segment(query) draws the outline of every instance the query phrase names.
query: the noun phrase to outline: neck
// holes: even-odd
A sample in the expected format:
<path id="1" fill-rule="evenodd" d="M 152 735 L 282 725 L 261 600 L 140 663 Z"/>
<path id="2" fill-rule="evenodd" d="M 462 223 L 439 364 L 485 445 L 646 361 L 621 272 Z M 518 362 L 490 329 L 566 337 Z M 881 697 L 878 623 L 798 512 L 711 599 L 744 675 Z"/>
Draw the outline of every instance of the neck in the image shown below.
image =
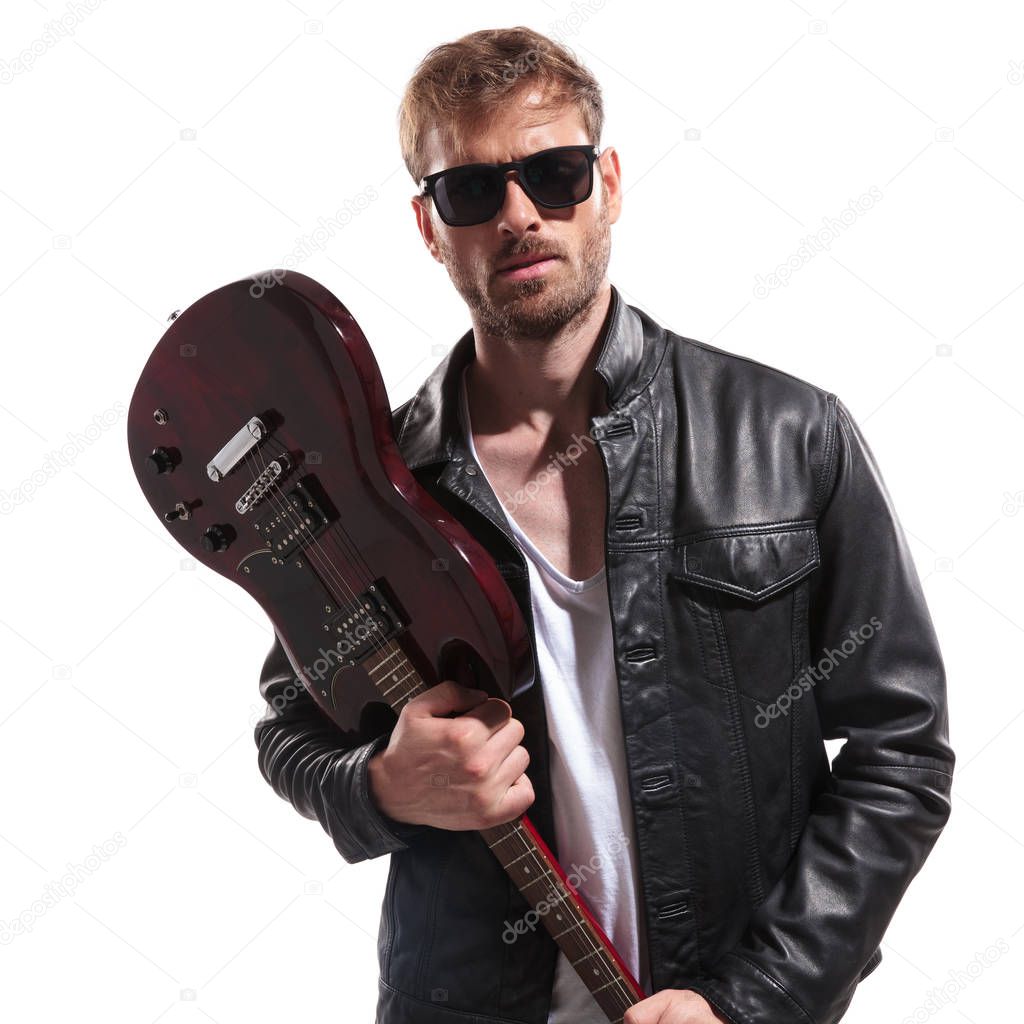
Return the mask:
<path id="1" fill-rule="evenodd" d="M 598 340 L 610 307 L 611 291 L 607 281 L 583 315 L 545 339 L 507 340 L 490 338 L 474 329 L 475 355 L 466 372 L 467 397 L 475 435 L 509 434 L 513 432 L 545 438 L 587 431 L 591 417 L 607 413 L 606 384 L 594 370 L 599 353 Z"/>

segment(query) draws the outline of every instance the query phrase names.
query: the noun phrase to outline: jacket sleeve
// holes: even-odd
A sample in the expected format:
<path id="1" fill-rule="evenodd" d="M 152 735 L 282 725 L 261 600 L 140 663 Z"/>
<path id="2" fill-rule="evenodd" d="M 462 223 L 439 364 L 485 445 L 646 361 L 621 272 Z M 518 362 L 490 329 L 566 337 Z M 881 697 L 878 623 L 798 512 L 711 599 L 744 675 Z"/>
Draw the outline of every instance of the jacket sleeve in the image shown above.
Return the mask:
<path id="1" fill-rule="evenodd" d="M 821 562 L 811 579 L 809 633 L 811 665 L 826 657 L 832 671 L 815 682 L 813 693 L 824 739 L 845 739 L 832 765 L 830 786 L 818 795 L 787 869 L 753 913 L 739 943 L 716 962 L 706 983 L 694 986 L 733 1024 L 833 1024 L 843 1015 L 904 894 L 948 821 L 954 754 L 948 742 L 945 671 L 938 642 L 907 542 L 874 458 L 863 435 L 842 402 L 834 398 L 832 455 L 826 457 L 826 474 L 833 482 L 817 521 Z"/>
<path id="2" fill-rule="evenodd" d="M 373 737 L 340 729 L 319 707 L 295 675 L 277 633 L 260 676 L 260 692 L 269 707 L 254 729 L 260 771 L 268 783 L 304 817 L 318 820 L 345 861 L 354 863 L 408 848 L 430 826 L 396 821 L 382 813 L 374 802 L 368 786 L 367 763 L 372 755 L 387 745 L 390 732 Z"/>

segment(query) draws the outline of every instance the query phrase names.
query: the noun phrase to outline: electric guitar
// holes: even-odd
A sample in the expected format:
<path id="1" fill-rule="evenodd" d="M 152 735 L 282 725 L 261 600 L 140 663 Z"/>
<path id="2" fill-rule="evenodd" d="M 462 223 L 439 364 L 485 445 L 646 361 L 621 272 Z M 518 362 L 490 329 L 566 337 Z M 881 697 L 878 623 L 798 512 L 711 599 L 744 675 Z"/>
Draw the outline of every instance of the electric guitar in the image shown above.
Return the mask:
<path id="1" fill-rule="evenodd" d="M 146 499 L 172 536 L 195 559 L 239 585 L 259 603 L 273 624 L 298 679 L 327 716 L 343 729 L 377 735 L 385 704 L 397 715 L 407 701 L 454 674 L 459 664 L 472 664 L 479 688 L 508 701 L 531 685 L 529 635 L 517 603 L 487 551 L 417 482 L 401 456 L 392 428 L 390 405 L 376 358 L 347 307 L 315 280 L 294 271 L 275 270 L 217 288 L 174 317 L 146 363 L 130 404 L 127 433 L 132 466 Z M 613 1023 L 622 1021 L 625 1011 L 646 996 L 526 815 L 479 833 Z"/>

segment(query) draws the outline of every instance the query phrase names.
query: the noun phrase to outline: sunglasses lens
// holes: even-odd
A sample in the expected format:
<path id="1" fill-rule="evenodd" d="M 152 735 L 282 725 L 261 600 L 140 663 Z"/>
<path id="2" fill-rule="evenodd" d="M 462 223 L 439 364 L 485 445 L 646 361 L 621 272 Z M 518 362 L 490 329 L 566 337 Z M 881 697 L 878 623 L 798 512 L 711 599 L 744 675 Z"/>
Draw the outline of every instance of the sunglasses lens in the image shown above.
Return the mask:
<path id="1" fill-rule="evenodd" d="M 592 164 L 588 155 L 578 150 L 539 154 L 527 163 L 524 176 L 527 187 L 537 201 L 544 205 L 552 207 L 568 206 L 583 201 L 589 194 L 591 187 Z"/>
<path id="2" fill-rule="evenodd" d="M 442 176 L 435 183 L 435 196 L 442 219 L 452 225 L 467 225 L 484 222 L 494 216 L 502 203 L 504 191 L 503 178 L 496 170 L 483 168 L 453 169 Z"/>

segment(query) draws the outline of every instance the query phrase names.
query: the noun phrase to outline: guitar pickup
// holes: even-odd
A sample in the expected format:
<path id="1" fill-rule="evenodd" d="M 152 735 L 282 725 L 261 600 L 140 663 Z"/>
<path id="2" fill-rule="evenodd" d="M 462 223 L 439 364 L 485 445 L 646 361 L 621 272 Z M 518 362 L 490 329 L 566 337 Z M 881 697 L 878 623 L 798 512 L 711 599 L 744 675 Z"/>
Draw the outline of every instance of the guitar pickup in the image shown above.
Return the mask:
<path id="1" fill-rule="evenodd" d="M 308 543 L 326 529 L 328 517 L 324 507 L 313 494 L 311 489 L 315 481 L 315 477 L 307 476 L 297 482 L 293 488 L 285 493 L 279 510 L 271 510 L 254 524 L 256 530 L 263 537 L 266 547 L 282 559 L 287 559 L 305 548 Z"/>
<path id="2" fill-rule="evenodd" d="M 390 640 L 408 628 L 404 610 L 399 606 L 387 582 L 382 577 L 376 579 L 348 605 L 324 621 L 325 629 L 333 635 L 332 644 L 339 655 L 353 666 L 374 650 L 379 650 L 384 641 Z"/>

